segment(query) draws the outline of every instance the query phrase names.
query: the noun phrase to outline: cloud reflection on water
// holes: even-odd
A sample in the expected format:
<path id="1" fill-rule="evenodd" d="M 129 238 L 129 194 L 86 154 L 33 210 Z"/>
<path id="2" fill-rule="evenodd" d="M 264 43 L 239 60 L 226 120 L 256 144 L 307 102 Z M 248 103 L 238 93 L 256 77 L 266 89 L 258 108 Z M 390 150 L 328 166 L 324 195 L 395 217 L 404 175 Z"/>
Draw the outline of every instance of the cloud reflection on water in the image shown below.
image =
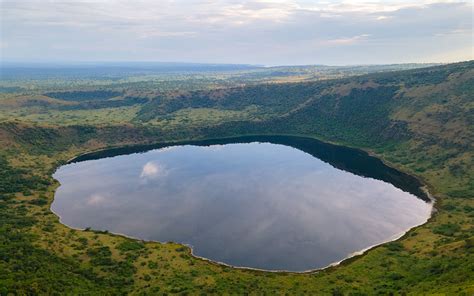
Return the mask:
<path id="1" fill-rule="evenodd" d="M 156 178 L 160 177 L 165 176 L 169 173 L 168 172 L 165 166 L 155 162 L 151 161 L 148 161 L 143 167 L 140 176 L 140 178 Z"/>

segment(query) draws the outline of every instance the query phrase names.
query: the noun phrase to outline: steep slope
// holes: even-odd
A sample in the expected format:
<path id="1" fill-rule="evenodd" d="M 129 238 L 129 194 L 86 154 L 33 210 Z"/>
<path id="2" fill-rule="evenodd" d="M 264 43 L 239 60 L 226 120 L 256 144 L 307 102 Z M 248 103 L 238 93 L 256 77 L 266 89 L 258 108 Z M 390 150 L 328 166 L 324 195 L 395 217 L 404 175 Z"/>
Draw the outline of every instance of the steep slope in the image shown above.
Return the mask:
<path id="1" fill-rule="evenodd" d="M 338 80 L 320 82 L 255 86 L 226 90 L 187 93 L 176 97 L 158 98 L 144 105 L 137 118 L 144 121 L 164 113 L 169 114 L 183 108 L 212 108 L 230 110 L 242 110 L 250 105 L 256 106 L 259 111 L 252 121 L 234 121 L 207 128 L 224 135 L 258 133 L 279 133 L 303 135 L 309 135 L 329 141 L 368 149 L 383 155 L 385 159 L 423 177 L 436 178 L 436 187 L 443 188 L 442 192 L 455 196 L 472 195 L 474 174 L 472 154 L 474 142 L 474 61 L 400 72 L 374 74 Z"/>

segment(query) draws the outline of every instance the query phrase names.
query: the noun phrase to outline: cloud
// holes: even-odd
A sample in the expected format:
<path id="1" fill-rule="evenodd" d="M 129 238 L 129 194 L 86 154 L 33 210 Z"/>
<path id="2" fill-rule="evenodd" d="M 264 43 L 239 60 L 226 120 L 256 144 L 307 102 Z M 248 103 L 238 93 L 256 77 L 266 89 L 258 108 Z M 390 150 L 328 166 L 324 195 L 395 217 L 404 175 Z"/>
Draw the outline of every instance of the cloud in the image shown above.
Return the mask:
<path id="1" fill-rule="evenodd" d="M 371 35 L 367 34 L 362 34 L 356 36 L 345 38 L 341 38 L 329 40 L 326 41 L 325 44 L 332 45 L 349 45 L 357 43 L 363 40 L 365 40 Z"/>
<path id="2" fill-rule="evenodd" d="M 141 39 L 142 38 L 146 38 L 165 37 L 177 37 L 190 36 L 194 36 L 198 33 L 196 32 L 190 31 L 180 32 L 178 31 L 174 32 L 170 32 L 154 30 L 149 30 L 151 31 L 145 31 L 140 34 Z"/>
<path id="3" fill-rule="evenodd" d="M 142 178 L 154 178 L 164 176 L 168 173 L 164 166 L 151 162 L 147 162 L 143 167 L 140 176 Z"/>
<path id="4" fill-rule="evenodd" d="M 12 60 L 138 60 L 275 64 L 306 64 L 388 63 L 410 61 L 430 56 L 442 56 L 442 51 L 454 52 L 459 49 L 472 48 L 472 1 L 417 1 L 395 0 L 380 1 L 340 0 L 317 1 L 303 0 L 253 0 L 243 1 L 227 0 L 205 1 L 164 0 L 118 1 L 1 1 L 2 43 L 8 44 L 8 48 L 2 48 L 2 58 Z M 351 46 L 350 55 L 345 51 Z M 448 32 L 462 32 L 454 35 Z"/>

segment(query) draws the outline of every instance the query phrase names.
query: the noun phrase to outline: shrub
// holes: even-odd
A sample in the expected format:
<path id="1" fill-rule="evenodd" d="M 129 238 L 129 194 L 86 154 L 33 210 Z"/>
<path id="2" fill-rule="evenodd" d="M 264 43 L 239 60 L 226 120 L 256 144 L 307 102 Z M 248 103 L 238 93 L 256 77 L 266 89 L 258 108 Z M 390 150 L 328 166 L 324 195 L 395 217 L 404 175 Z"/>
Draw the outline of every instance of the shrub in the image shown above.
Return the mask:
<path id="1" fill-rule="evenodd" d="M 457 224 L 451 223 L 447 223 L 438 226 L 433 229 L 433 233 L 448 236 L 453 236 L 456 232 L 460 230 L 460 226 Z"/>
<path id="2" fill-rule="evenodd" d="M 404 250 L 404 247 L 402 243 L 398 242 L 392 242 L 385 245 L 385 246 L 388 250 L 392 251 L 397 252 Z"/>
<path id="3" fill-rule="evenodd" d="M 127 240 L 118 245 L 116 248 L 121 251 L 129 251 L 142 249 L 144 248 L 144 244 L 142 242 Z"/>

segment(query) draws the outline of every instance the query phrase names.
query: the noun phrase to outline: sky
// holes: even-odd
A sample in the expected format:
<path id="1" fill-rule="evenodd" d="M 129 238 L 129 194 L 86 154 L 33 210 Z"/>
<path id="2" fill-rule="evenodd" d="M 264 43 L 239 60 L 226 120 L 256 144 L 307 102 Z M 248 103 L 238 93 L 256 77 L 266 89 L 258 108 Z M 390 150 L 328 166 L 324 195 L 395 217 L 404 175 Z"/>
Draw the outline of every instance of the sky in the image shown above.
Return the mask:
<path id="1" fill-rule="evenodd" d="M 417 62 L 453 62 L 474 59 L 473 46 L 473 1 L 406 1 L 402 0 L 364 1 L 253 0 L 244 1 L 224 0 L 208 1 L 178 0 L 146 0 L 126 1 L 120 0 L 74 1 L 0 0 L 0 56 L 2 61 L 16 62 L 153 61 L 168 62 L 231 63 L 269 65 L 324 64 L 328 65 L 381 64 Z"/>

